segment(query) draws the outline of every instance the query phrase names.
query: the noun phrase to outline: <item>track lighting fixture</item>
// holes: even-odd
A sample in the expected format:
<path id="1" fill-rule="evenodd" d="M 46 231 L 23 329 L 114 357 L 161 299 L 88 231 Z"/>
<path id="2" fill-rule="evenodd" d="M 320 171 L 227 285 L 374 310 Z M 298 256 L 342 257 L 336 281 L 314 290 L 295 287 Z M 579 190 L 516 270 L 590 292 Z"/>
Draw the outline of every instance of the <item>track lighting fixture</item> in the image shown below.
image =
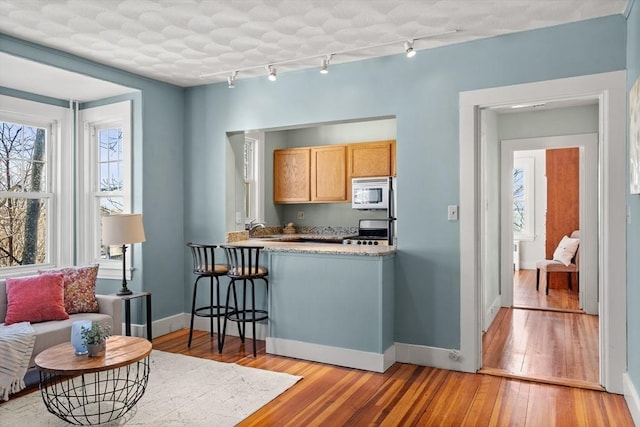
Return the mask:
<path id="1" fill-rule="evenodd" d="M 231 88 L 235 88 L 235 79 L 237 75 L 237 71 L 234 71 L 231 75 L 227 77 L 228 87 Z"/>
<path id="2" fill-rule="evenodd" d="M 320 73 L 323 74 L 328 74 L 328 65 L 332 57 L 331 53 L 330 55 L 327 55 L 326 58 L 321 60 L 321 66 Z"/>
<path id="3" fill-rule="evenodd" d="M 276 73 L 276 68 L 271 65 L 268 65 L 267 68 L 269 72 L 269 76 L 268 77 L 270 81 L 276 81 L 277 78 Z"/>
<path id="4" fill-rule="evenodd" d="M 276 65 L 281 65 L 285 66 L 285 71 L 291 69 L 290 64 L 299 63 L 311 60 L 315 60 L 322 57 L 320 71 L 323 74 L 327 74 L 329 64 L 335 55 L 342 56 L 351 54 L 355 52 L 374 49 L 404 43 L 404 52 L 408 58 L 415 56 L 416 52 L 414 48 L 414 43 L 418 40 L 429 39 L 459 32 L 460 30 L 454 29 L 437 33 L 424 35 L 419 35 L 407 40 L 408 39 L 393 40 L 386 42 L 365 46 L 359 46 L 337 51 L 327 54 L 321 54 L 282 60 L 265 64 L 250 65 L 246 67 L 237 69 L 229 76 L 230 70 L 200 75 L 200 78 L 204 79 L 217 76 L 227 75 L 227 81 L 231 89 L 235 86 L 235 79 L 238 73 L 265 67 L 268 72 L 268 77 L 270 81 L 275 81 L 277 77 Z"/>
<path id="5" fill-rule="evenodd" d="M 411 41 L 406 41 L 404 44 L 405 51 L 407 58 L 411 58 L 411 57 L 415 56 L 416 52 L 413 46 L 414 40 L 409 40 Z"/>

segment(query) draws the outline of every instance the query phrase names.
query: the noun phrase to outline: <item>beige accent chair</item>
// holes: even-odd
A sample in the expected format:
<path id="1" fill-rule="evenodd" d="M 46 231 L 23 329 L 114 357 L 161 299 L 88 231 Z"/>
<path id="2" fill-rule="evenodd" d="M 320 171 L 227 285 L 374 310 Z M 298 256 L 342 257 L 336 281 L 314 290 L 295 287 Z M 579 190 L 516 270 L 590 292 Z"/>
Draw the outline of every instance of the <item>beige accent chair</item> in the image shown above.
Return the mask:
<path id="1" fill-rule="evenodd" d="M 537 261 L 536 266 L 536 290 L 538 290 L 541 270 L 546 274 L 546 295 L 549 295 L 549 273 L 554 272 L 566 272 L 568 275 L 568 288 L 572 290 L 572 273 L 577 273 L 577 281 L 579 284 L 579 254 L 580 250 L 578 245 L 575 255 L 570 264 L 566 266 L 559 261 L 546 259 Z M 570 238 L 580 238 L 580 231 L 576 230 L 571 233 Z"/>

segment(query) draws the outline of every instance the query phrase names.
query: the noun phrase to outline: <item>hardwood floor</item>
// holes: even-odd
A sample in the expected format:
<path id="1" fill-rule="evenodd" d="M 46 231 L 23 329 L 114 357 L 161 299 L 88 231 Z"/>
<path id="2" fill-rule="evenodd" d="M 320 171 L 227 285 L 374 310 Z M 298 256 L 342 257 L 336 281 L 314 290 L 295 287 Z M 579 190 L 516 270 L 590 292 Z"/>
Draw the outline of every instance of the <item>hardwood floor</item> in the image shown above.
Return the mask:
<path id="1" fill-rule="evenodd" d="M 375 373 L 265 354 L 265 341 L 258 341 L 258 356 L 254 359 L 250 343 L 243 345 L 237 337 L 227 337 L 223 354 L 217 354 L 215 338 L 203 331 L 195 331 L 191 349 L 187 349 L 188 330 L 184 329 L 153 339 L 153 349 L 303 376 L 302 380 L 243 421 L 239 426 L 377 426 L 471 426 L 475 427 L 492 426 L 602 426 L 633 427 L 633 421 L 623 396 L 598 391 L 544 384 L 487 375 L 464 373 L 408 364 L 396 363 L 384 373 Z M 38 391 L 37 384 L 11 398 Z"/>
<path id="2" fill-rule="evenodd" d="M 483 336 L 483 368 L 481 372 L 520 378 L 527 378 L 555 384 L 564 384 L 601 390 L 599 383 L 599 329 L 598 316 L 587 315 L 578 310 L 578 299 L 576 293 L 565 288 L 551 289 L 549 297 L 546 298 L 542 282 L 537 293 L 535 289 L 535 270 L 521 270 L 514 273 L 514 301 L 529 301 L 526 305 L 536 309 L 501 308 L 490 328 Z"/>
<path id="3" fill-rule="evenodd" d="M 215 337 L 211 338 L 207 332 L 196 331 L 191 349 L 187 349 L 188 330 L 180 330 L 154 340 L 154 349 L 177 353 L 303 376 L 301 381 L 242 422 L 239 426 L 353 426 L 368 425 L 391 426 L 565 426 L 634 426 L 623 396 L 598 391 L 543 384 L 479 374 L 471 374 L 400 363 L 395 363 L 386 373 L 375 373 L 265 354 L 263 341 L 259 341 L 258 356 L 253 359 L 250 342 L 245 348 L 236 337 L 228 337 L 222 356 L 215 349 Z"/>
<path id="4" fill-rule="evenodd" d="M 548 309 L 553 310 L 572 311 L 576 312 L 580 311 L 577 290 L 569 290 L 567 285 L 560 287 L 550 289 L 549 295 L 545 295 L 545 288 L 546 284 L 544 276 L 540 279 L 539 289 L 537 292 L 535 287 L 536 279 L 536 270 L 519 270 L 514 272 L 513 280 L 514 290 L 514 306 L 520 308 Z"/>

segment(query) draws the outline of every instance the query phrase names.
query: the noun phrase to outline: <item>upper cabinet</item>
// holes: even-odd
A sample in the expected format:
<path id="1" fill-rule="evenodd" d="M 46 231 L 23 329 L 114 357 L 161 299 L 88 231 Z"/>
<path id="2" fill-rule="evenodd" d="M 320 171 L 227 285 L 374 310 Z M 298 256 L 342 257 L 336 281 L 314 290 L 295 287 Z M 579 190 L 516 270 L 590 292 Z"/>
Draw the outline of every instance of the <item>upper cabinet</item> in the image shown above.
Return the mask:
<path id="1" fill-rule="evenodd" d="M 274 202 L 283 203 L 287 203 L 306 202 L 310 200 L 310 154 L 311 150 L 308 148 L 294 148 L 292 149 L 284 149 L 274 150 Z"/>
<path id="2" fill-rule="evenodd" d="M 365 143 L 348 144 L 348 173 L 349 177 L 396 176 L 395 163 L 395 140 L 388 140 L 386 141 L 380 141 Z"/>
<path id="3" fill-rule="evenodd" d="M 351 178 L 358 177 L 383 176 L 395 176 L 395 140 L 337 145 L 331 145 L 274 150 L 274 203 L 343 202 L 350 201 Z"/>
<path id="4" fill-rule="evenodd" d="M 347 200 L 346 169 L 346 147 L 342 145 L 327 145 L 329 146 L 311 147 L 311 201 L 342 202 Z"/>

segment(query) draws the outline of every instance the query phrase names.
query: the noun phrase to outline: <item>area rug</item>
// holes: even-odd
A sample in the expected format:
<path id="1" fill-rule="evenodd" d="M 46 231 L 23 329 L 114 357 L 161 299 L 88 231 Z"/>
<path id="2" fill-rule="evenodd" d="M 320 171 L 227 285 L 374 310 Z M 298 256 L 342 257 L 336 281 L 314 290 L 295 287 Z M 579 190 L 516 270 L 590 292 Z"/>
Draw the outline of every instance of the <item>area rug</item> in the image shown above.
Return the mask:
<path id="1" fill-rule="evenodd" d="M 147 389 L 135 408 L 119 420 L 101 425 L 108 426 L 221 426 L 234 426 L 292 386 L 303 377 L 245 367 L 235 364 L 218 362 L 154 350 L 150 357 L 151 368 Z M 0 426 L 67 426 L 68 424 L 47 411 L 38 391 L 0 404 Z"/>

